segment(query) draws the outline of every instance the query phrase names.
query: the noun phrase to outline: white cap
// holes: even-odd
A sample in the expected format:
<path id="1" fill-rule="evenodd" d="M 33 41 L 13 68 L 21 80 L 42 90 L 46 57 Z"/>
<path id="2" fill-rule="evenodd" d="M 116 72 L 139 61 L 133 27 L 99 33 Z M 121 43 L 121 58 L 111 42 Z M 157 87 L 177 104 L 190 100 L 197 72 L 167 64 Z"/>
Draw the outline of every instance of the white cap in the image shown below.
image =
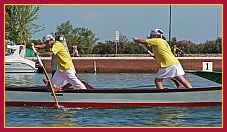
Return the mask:
<path id="1" fill-rule="evenodd" d="M 153 31 L 152 29 L 150 35 L 161 35 L 162 37 L 163 31 L 160 29 L 154 29 Z"/>
<path id="2" fill-rule="evenodd" d="M 52 39 L 52 40 L 56 40 L 55 39 L 51 34 L 47 34 L 49 35 L 45 35 L 42 39 L 43 44 L 44 43 Z"/>

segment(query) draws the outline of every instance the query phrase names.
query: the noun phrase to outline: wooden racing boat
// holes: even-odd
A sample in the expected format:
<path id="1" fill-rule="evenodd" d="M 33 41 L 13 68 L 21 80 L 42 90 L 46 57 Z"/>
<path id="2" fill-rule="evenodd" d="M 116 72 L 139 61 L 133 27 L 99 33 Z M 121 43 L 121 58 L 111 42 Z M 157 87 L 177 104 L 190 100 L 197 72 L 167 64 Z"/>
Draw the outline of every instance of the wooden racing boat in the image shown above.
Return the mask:
<path id="1" fill-rule="evenodd" d="M 165 89 L 159 90 L 155 88 L 139 88 L 141 89 L 129 88 L 125 89 L 121 88 L 98 88 L 87 90 L 70 90 L 60 91 L 55 94 L 58 100 L 59 105 L 62 106 L 72 108 L 78 107 L 85 108 L 105 108 L 128 107 L 140 107 L 163 106 L 182 106 L 189 107 L 212 106 L 222 106 L 222 87 L 207 87 L 205 88 L 177 89 Z M 55 107 L 56 104 L 53 98 L 53 93 L 46 87 L 29 87 L 9 86 L 5 86 L 5 106 L 28 106 Z"/>

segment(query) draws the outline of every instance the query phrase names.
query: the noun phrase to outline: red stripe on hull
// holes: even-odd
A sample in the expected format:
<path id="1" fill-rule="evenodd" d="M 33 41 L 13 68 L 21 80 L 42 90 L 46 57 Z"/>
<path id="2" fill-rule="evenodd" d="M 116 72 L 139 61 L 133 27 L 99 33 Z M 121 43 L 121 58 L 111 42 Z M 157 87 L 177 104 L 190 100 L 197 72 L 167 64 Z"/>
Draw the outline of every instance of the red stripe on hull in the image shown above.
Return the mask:
<path id="1" fill-rule="evenodd" d="M 97 103 L 81 102 L 77 103 L 65 102 L 59 102 L 59 105 L 68 108 L 77 108 L 75 107 L 84 108 L 109 108 L 126 107 L 144 107 L 161 106 L 173 106 L 190 107 L 194 107 L 211 106 L 220 106 L 223 104 L 220 102 L 189 102 L 181 103 L 183 102 L 177 103 Z M 55 102 L 5 102 L 6 106 L 19 106 L 17 107 L 26 106 L 32 106 L 49 107 L 56 107 L 56 106 Z"/>

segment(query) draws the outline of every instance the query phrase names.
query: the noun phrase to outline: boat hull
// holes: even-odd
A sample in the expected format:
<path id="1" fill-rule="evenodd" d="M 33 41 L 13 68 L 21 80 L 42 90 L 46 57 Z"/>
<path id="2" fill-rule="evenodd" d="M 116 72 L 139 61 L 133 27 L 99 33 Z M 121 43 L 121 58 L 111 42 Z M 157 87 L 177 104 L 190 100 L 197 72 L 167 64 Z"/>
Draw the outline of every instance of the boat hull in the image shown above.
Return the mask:
<path id="1" fill-rule="evenodd" d="M 222 72 L 216 72 L 202 71 L 189 71 L 187 72 L 201 77 L 212 81 L 217 83 L 222 84 Z"/>
<path id="2" fill-rule="evenodd" d="M 5 73 L 35 73 L 37 69 L 36 67 L 35 69 L 35 65 L 33 66 L 32 66 L 26 63 L 22 62 L 5 62 Z"/>
<path id="3" fill-rule="evenodd" d="M 35 62 L 29 59 L 26 59 L 25 56 L 25 50 L 26 50 L 24 45 L 7 45 L 7 51 L 8 53 L 5 57 L 5 73 L 29 73 L 36 72 L 37 69 L 36 66 Z"/>
<path id="4" fill-rule="evenodd" d="M 222 92 L 221 87 L 213 87 L 211 88 L 204 88 L 182 89 L 166 89 L 162 90 L 152 89 L 103 89 L 81 90 L 72 90 L 57 92 L 56 96 L 60 105 L 66 107 L 74 108 L 76 107 L 87 108 L 91 107 L 98 108 L 105 108 L 128 107 L 136 107 L 165 106 L 184 106 L 188 107 L 209 106 L 218 106 L 222 105 Z M 5 96 L 6 94 L 5 101 L 6 106 L 36 106 L 55 107 L 56 103 L 53 97 L 52 93 L 44 88 L 20 88 L 6 87 Z"/>

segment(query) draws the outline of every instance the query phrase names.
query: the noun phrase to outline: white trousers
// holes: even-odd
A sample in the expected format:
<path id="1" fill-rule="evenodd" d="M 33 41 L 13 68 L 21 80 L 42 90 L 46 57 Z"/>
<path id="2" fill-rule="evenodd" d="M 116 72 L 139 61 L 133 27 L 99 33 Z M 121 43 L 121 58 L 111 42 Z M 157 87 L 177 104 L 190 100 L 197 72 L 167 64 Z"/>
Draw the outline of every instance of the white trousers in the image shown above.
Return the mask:
<path id="1" fill-rule="evenodd" d="M 77 78 L 75 74 L 75 70 L 74 67 L 71 68 L 70 69 L 65 71 L 66 72 L 60 72 L 58 68 L 54 75 L 51 82 L 52 82 L 53 87 L 60 88 L 61 88 L 61 87 L 65 80 L 72 85 L 74 89 L 87 89 L 83 83 Z"/>

